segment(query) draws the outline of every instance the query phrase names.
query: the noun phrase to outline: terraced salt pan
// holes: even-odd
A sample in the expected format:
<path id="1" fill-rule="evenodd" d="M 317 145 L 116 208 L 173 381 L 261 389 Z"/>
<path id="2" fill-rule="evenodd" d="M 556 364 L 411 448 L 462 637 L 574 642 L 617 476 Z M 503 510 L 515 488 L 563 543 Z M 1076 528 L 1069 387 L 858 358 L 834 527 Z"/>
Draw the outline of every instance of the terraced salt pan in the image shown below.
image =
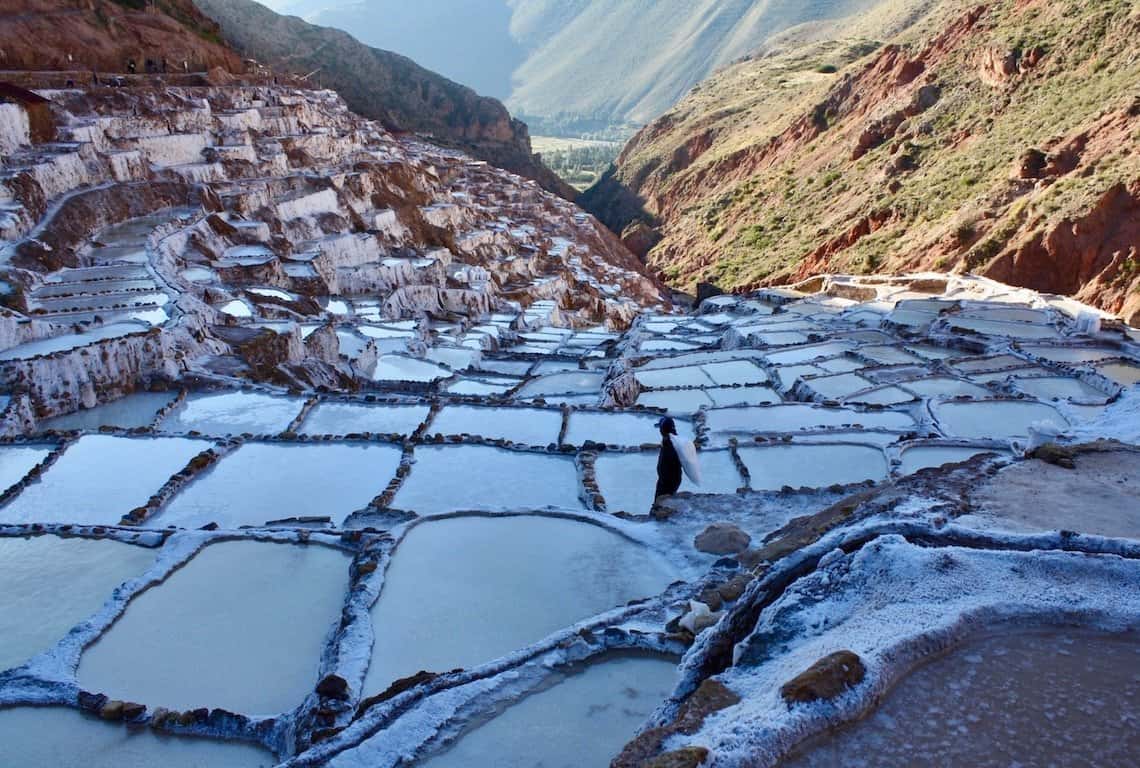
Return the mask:
<path id="1" fill-rule="evenodd" d="M 246 443 L 227 456 L 181 491 L 157 517 L 152 525 L 196 528 L 214 521 L 224 528 L 257 525 L 292 517 L 330 517 L 335 524 L 351 513 L 364 507 L 384 490 L 395 474 L 402 452 L 398 446 L 358 443 L 286 444 L 281 443 Z"/>
<path id="2" fill-rule="evenodd" d="M 44 535 L 30 538 L 0 538 L 0 654 L 0 671 L 14 667 L 51 647 L 66 635 L 69 630 L 98 611 L 119 584 L 143 573 L 154 560 L 156 551 L 109 540 L 95 540 Z M 6 755 L 6 744 L 0 739 L 0 754 Z"/>
<path id="3" fill-rule="evenodd" d="M 0 448 L 0 494 L 5 491 L 25 477 L 30 470 L 44 460 L 53 451 L 53 446 L 6 446 Z M 4 515 L 0 511 L 0 518 Z"/>
<path id="4" fill-rule="evenodd" d="M 392 504 L 394 508 L 413 511 L 423 515 L 436 515 L 465 510 L 531 510 L 549 506 L 575 510 L 581 510 L 576 467 L 570 457 L 506 450 L 487 446 L 461 445 L 434 446 L 418 446 L 415 451 L 415 463 Z"/>
<path id="5" fill-rule="evenodd" d="M 703 365 L 702 369 L 714 384 L 725 386 L 762 384 L 768 381 L 767 374 L 759 367 L 750 361 L 742 360 L 728 361 Z"/>
<path id="6" fill-rule="evenodd" d="M 693 366 L 670 368 L 655 370 L 638 369 L 635 376 L 640 385 L 647 388 L 660 389 L 713 386 L 714 382 L 705 372 L 701 366 Z"/>
<path id="7" fill-rule="evenodd" d="M 136 596 L 116 623 L 82 654 L 78 672 L 79 683 L 85 690 L 105 692 L 110 697 L 181 710 L 203 707 L 219 707 L 245 714 L 275 714 L 296 708 L 315 685 L 325 640 L 339 619 L 348 585 L 349 555 L 328 547 L 241 541 L 210 544 L 160 584 Z"/>
<path id="8" fill-rule="evenodd" d="M 595 463 L 597 482 L 604 498 L 608 512 L 625 511 L 632 514 L 648 513 L 653 504 L 656 479 L 657 452 L 622 453 L 606 452 L 599 455 Z M 702 482 L 699 487 L 685 477 L 680 488 L 681 492 L 723 494 L 735 493 L 744 483 L 729 452 L 720 450 L 716 451 L 703 451 L 699 453 Z"/>
<path id="9" fill-rule="evenodd" d="M 441 410 L 428 429 L 428 434 L 440 434 L 447 435 L 470 434 L 495 439 L 505 439 L 523 445 L 545 446 L 557 442 L 562 424 L 561 410 L 525 408 L 490 408 L 460 405 L 450 405 Z"/>
<path id="10" fill-rule="evenodd" d="M 1140 366 L 1126 363 L 1108 363 L 1096 367 L 1097 372 L 1103 375 L 1112 381 L 1123 387 L 1130 387 L 1140 383 Z"/>
<path id="11" fill-rule="evenodd" d="M 503 395 L 518 386 L 520 379 L 500 377 L 484 377 L 482 378 L 461 378 L 445 387 L 445 391 L 451 394 L 458 395 L 491 396 Z"/>
<path id="12" fill-rule="evenodd" d="M 600 392 L 603 374 L 592 371 L 559 372 L 530 380 L 519 389 L 515 396 L 520 399 L 524 399 L 559 394 L 583 394 Z"/>
<path id="13" fill-rule="evenodd" d="M 723 437 L 734 434 L 783 433 L 824 428 L 838 428 L 851 425 L 859 425 L 866 429 L 878 429 L 894 431 L 908 431 L 917 428 L 914 419 L 906 413 L 894 411 L 876 411 L 860 412 L 850 408 L 817 406 L 795 403 L 755 407 L 711 409 L 706 414 L 706 426 L 710 433 Z"/>
<path id="14" fill-rule="evenodd" d="M 118 524 L 122 516 L 144 503 L 193 457 L 211 445 L 206 441 L 181 438 L 127 438 L 102 435 L 85 435 L 69 447 L 39 480 L 30 484 L 11 502 L 0 510 L 0 521 L 12 523 L 62 522 L 103 525 Z"/>
<path id="15" fill-rule="evenodd" d="M 703 365 L 728 361 L 758 359 L 764 356 L 764 351 L 755 349 L 737 349 L 735 350 L 710 350 L 670 356 L 662 356 L 652 359 L 638 367 L 637 371 L 646 371 L 689 366 Z"/>
<path id="16" fill-rule="evenodd" d="M 888 468 L 885 456 L 880 448 L 866 445 L 818 444 L 814 445 L 781 445 L 740 447 L 738 454 L 750 472 L 750 487 L 755 490 L 780 490 L 783 486 L 821 488 L 836 484 L 845 485 L 871 480 L 876 482 L 887 478 Z"/>
<path id="17" fill-rule="evenodd" d="M 703 390 L 694 389 L 690 390 L 677 390 L 647 391 L 640 393 L 636 404 L 643 407 L 663 408 L 673 415 L 686 415 L 694 413 L 703 407 L 709 407 L 714 404 L 712 398 Z"/>
<path id="18" fill-rule="evenodd" d="M 46 420 L 39 425 L 42 430 L 54 429 L 63 431 L 76 430 L 97 431 L 101 426 L 129 429 L 151 426 L 159 410 L 169 404 L 177 394 L 170 392 L 140 392 L 88 409 L 82 409 L 73 413 Z"/>
<path id="19" fill-rule="evenodd" d="M 900 382 L 899 386 L 923 398 L 933 398 L 940 397 L 951 398 L 958 397 L 983 398 L 992 396 L 993 392 L 985 388 L 972 383 L 951 377 L 937 376 L 932 376 L 926 378 Z"/>
<path id="20" fill-rule="evenodd" d="M 366 695 L 382 692 L 395 680 L 422 670 L 445 671 L 460 667 L 468 669 L 524 647 L 560 629 L 634 599 L 653 596 L 663 591 L 674 575 L 668 564 L 641 546 L 589 522 L 524 516 L 497 518 L 466 517 L 427 522 L 414 527 L 399 544 L 386 573 L 381 594 L 371 612 L 376 631 L 371 663 L 362 689 Z"/>
<path id="21" fill-rule="evenodd" d="M 916 446 L 905 449 L 901 454 L 901 463 L 898 469 L 900 475 L 909 475 L 923 469 L 942 466 L 943 464 L 963 462 L 981 453 L 994 452 L 990 449 L 953 446 Z"/>
<path id="22" fill-rule="evenodd" d="M 1108 396 L 1103 392 L 1074 377 L 1058 376 L 1050 377 L 1036 377 L 1018 378 L 1015 385 L 1018 390 L 1041 400 L 1072 400 L 1103 403 L 1107 401 Z"/>
<path id="23" fill-rule="evenodd" d="M 399 355 L 385 355 L 379 358 L 371 375 L 372 381 L 419 382 L 429 382 L 441 379 L 448 378 L 453 375 L 451 371 L 441 366 L 425 361 Z"/>
<path id="24" fill-rule="evenodd" d="M 969 330 L 981 334 L 1013 338 L 1036 339 L 1058 339 L 1062 336 L 1055 328 L 1045 325 L 1034 325 L 1026 323 L 1008 322 L 959 316 L 951 318 L 949 322 L 952 328 Z"/>
<path id="25" fill-rule="evenodd" d="M 884 386 L 844 398 L 844 403 L 858 405 L 870 405 L 889 406 L 911 402 L 917 399 L 913 393 L 896 386 Z"/>
<path id="26" fill-rule="evenodd" d="M 119 723 L 107 723 L 73 709 L 61 707 L 20 707 L 0 710 L 0 736 L 5 768 L 152 768 L 157 765 L 166 768 L 268 768 L 277 762 L 271 753 L 252 744 L 162 735 L 148 728 L 127 727 Z"/>
<path id="27" fill-rule="evenodd" d="M 1005 439 L 1027 436 L 1031 425 L 1037 422 L 1050 422 L 1062 430 L 1069 426 L 1068 421 L 1053 406 L 1031 401 L 976 401 L 931 403 L 930 408 L 942 432 L 948 436 L 971 439 Z"/>
<path id="28" fill-rule="evenodd" d="M 993 637 L 973 642 L 910 673 L 891 690 L 873 714 L 831 736 L 822 737 L 801 746 L 798 755 L 781 764 L 790 768 L 836 766 L 891 768 L 916 765 L 916 757 L 937 757 L 937 764 L 994 768 L 1018 765 L 1065 767 L 1131 765 L 1140 751 L 1140 640 L 1128 635 L 1117 637 L 1067 631 Z"/>
<path id="29" fill-rule="evenodd" d="M 854 345 L 848 342 L 834 341 L 824 343 L 767 353 L 765 357 L 772 365 L 794 365 L 806 363 L 822 358 L 839 356 L 854 349 Z"/>
<path id="30" fill-rule="evenodd" d="M 366 433 L 410 435 L 426 420 L 430 409 L 427 405 L 374 405 L 358 403 L 321 402 L 307 414 L 299 429 L 300 434 L 311 435 L 339 435 Z"/>
<path id="31" fill-rule="evenodd" d="M 165 432 L 183 432 L 196 431 L 203 434 L 220 436 L 245 434 L 277 434 L 284 431 L 299 413 L 304 402 L 302 398 L 280 397 L 250 392 L 226 392 L 222 393 L 199 393 L 188 396 L 184 402 L 166 416 L 159 427 Z"/>
<path id="32" fill-rule="evenodd" d="M 1119 350 L 1108 348 L 1020 345 L 1020 349 L 1030 355 L 1054 362 L 1072 364 L 1082 364 L 1095 362 L 1119 356 Z"/>
<path id="33" fill-rule="evenodd" d="M 463 735 L 450 749 L 422 763 L 423 768 L 467 768 L 471 766 L 494 765 L 503 768 L 604 768 L 644 724 L 656 707 L 668 694 L 675 681 L 676 667 L 671 660 L 647 656 L 623 656 L 596 663 L 559 680 L 550 688 L 534 694 L 511 706 L 488 722 Z"/>
<path id="34" fill-rule="evenodd" d="M 150 326 L 145 324 L 129 322 L 111 324 L 79 333 L 71 333 L 25 343 L 0 352 L 0 361 L 20 360 L 79 348 L 104 340 L 120 338 L 129 335 L 147 331 Z"/>
<path id="35" fill-rule="evenodd" d="M 654 414 L 622 412 L 584 411 L 575 411 L 570 414 L 568 427 L 564 442 L 573 445 L 580 446 L 588 440 L 595 442 L 621 446 L 636 446 L 660 441 L 660 433 L 655 423 L 661 418 Z M 677 422 L 678 433 L 687 440 L 692 438 L 690 425 L 684 422 Z"/>

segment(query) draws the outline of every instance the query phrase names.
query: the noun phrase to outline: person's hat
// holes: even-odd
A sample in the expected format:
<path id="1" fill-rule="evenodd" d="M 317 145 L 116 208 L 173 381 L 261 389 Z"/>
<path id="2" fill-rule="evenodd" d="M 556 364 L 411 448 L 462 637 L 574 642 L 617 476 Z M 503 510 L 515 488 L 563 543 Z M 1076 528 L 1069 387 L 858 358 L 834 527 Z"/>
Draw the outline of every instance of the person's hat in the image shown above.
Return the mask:
<path id="1" fill-rule="evenodd" d="M 657 421 L 655 426 L 659 429 L 667 427 L 671 428 L 675 428 L 675 424 L 674 419 L 668 416 L 664 416 Z"/>

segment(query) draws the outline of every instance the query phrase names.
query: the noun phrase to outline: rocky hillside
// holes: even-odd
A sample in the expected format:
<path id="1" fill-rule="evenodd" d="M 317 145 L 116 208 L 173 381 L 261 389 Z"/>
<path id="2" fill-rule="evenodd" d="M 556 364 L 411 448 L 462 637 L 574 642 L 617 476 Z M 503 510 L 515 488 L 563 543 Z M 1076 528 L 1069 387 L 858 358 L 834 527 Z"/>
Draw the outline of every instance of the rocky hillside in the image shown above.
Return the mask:
<path id="1" fill-rule="evenodd" d="M 458 149 L 540 183 L 546 189 L 571 200 L 577 193 L 542 164 L 532 153 L 527 125 L 512 118 L 501 102 L 480 95 L 427 69 L 400 55 L 364 45 L 350 35 L 339 30 L 312 25 L 296 17 L 280 15 L 251 0 L 196 0 L 199 8 L 219 23 L 227 40 L 242 53 L 276 69 L 305 75 L 316 71 L 322 85 L 336 89 L 355 112 L 383 122 L 387 128 L 426 134 L 438 143 Z"/>
<path id="2" fill-rule="evenodd" d="M 730 289 L 767 285 L 826 271 L 889 272 L 922 269 L 970 271 L 1041 291 L 1074 295 L 1136 321 L 1140 313 L 1140 106 L 1135 87 L 1140 78 L 1134 43 L 1140 33 L 1140 10 L 1125 0 L 1056 2 L 1051 0 L 1004 0 L 986 5 L 946 0 L 936 3 L 885 3 L 863 22 L 811 30 L 764 57 L 737 64 L 695 88 L 680 105 L 641 131 L 624 149 L 615 171 L 586 195 L 586 204 L 618 230 L 639 218 L 657 227 L 636 232 L 642 249 L 654 245 L 649 262 L 682 288 L 707 279 Z M 874 31 L 903 29 L 883 42 Z"/>
<path id="3" fill-rule="evenodd" d="M 202 71 L 218 67 L 234 72 L 240 71 L 241 59 L 223 44 L 217 25 L 198 10 L 191 0 L 159 0 L 151 4 L 143 0 L 5 0 L 0 6 L 0 69 L 19 70 L 41 70 L 126 72 L 130 60 L 135 60 L 137 71 L 144 72 L 148 58 L 160 69 L 165 58 L 169 69 L 180 70 Z"/>

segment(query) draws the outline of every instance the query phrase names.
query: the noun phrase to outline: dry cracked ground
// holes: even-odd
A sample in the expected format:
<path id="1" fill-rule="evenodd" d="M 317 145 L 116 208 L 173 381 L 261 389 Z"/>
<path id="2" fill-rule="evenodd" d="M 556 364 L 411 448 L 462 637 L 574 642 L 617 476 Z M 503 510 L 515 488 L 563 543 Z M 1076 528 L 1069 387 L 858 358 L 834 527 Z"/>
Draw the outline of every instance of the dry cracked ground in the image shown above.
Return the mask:
<path id="1" fill-rule="evenodd" d="M 684 313 L 595 220 L 529 182 L 357 119 L 326 91 L 224 87 L 45 91 L 57 141 L 31 145 L 32 122 L 4 110 L 4 310 L 0 318 L 3 442 L 0 449 L 0 745 L 4 765 L 324 766 L 598 766 L 910 765 L 917 753 L 957 765 L 1126 764 L 1140 748 L 1140 393 L 1140 332 L 1075 302 L 968 276 L 828 277 L 742 296 L 717 296 Z M 655 506 L 656 419 L 668 412 L 699 448 L 702 482 Z"/>

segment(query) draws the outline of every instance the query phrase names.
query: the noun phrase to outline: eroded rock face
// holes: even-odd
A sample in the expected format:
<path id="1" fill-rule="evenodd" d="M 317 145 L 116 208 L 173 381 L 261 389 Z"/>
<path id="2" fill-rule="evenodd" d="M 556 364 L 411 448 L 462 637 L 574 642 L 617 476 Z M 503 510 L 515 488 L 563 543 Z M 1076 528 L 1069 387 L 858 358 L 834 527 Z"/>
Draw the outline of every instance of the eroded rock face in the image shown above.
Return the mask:
<path id="1" fill-rule="evenodd" d="M 788 703 L 804 703 L 824 699 L 832 699 L 861 682 L 867 671 L 858 655 L 850 651 L 844 650 L 829 655 L 821 659 L 781 687 L 781 696 Z"/>

